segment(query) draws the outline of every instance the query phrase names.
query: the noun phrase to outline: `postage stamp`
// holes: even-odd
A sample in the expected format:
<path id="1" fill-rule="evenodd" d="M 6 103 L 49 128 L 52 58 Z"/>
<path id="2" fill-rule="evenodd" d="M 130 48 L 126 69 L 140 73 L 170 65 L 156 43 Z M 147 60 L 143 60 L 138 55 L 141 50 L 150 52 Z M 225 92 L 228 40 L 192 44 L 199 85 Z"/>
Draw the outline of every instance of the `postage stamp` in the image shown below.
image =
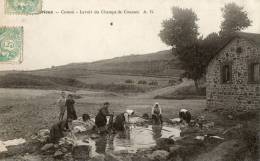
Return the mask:
<path id="1" fill-rule="evenodd" d="M 5 0 L 5 13 L 10 14 L 25 14 L 23 15 L 32 14 L 40 14 L 42 10 L 42 0 Z"/>
<path id="2" fill-rule="evenodd" d="M 0 63 L 11 62 L 16 62 L 20 63 L 22 62 L 23 46 L 23 27 L 0 27 Z"/>

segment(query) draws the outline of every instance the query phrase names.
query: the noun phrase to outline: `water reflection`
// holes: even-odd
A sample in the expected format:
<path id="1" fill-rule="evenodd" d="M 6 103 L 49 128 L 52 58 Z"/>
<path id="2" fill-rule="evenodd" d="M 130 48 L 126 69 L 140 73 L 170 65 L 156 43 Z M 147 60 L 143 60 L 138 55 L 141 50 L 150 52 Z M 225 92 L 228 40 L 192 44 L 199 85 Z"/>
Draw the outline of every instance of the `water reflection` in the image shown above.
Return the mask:
<path id="1" fill-rule="evenodd" d="M 152 125 L 153 136 L 154 140 L 155 140 L 161 137 L 162 135 L 162 126 L 160 125 Z"/>
<path id="2" fill-rule="evenodd" d="M 108 151 L 117 151 L 131 153 L 135 153 L 138 149 L 142 149 L 149 148 L 156 145 L 156 139 L 161 138 L 166 138 L 171 136 L 178 137 L 180 136 L 180 130 L 176 128 L 157 125 L 152 126 L 150 125 L 148 126 L 134 126 L 130 128 L 124 132 L 119 132 L 115 134 L 107 135 L 103 135 L 96 139 L 89 141 L 91 142 L 92 150 L 96 153 L 103 153 L 103 154 Z"/>
<path id="3" fill-rule="evenodd" d="M 107 140 L 107 136 L 106 135 L 102 135 L 101 137 L 96 139 L 95 142 L 96 152 L 99 153 L 105 153 L 106 152 Z"/>

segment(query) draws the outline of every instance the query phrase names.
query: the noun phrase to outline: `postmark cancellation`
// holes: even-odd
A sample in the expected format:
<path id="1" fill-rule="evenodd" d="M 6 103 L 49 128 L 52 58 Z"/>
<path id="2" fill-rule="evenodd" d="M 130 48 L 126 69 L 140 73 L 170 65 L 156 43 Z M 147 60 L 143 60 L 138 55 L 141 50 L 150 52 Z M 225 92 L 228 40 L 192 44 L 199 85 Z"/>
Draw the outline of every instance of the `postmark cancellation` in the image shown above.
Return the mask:
<path id="1" fill-rule="evenodd" d="M 36 14 L 40 14 L 42 11 L 42 0 L 5 0 L 5 13 L 8 14 L 20 14 L 25 15 Z"/>

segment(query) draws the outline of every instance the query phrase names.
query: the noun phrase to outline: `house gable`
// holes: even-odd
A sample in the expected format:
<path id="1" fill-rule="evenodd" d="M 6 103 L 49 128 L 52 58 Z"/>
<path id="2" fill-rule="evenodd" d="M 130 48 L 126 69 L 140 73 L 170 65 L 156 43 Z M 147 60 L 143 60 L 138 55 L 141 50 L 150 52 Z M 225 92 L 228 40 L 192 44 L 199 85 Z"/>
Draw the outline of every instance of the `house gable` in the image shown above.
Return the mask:
<path id="1" fill-rule="evenodd" d="M 259 87 L 259 84 L 250 84 L 249 79 L 249 62 L 260 62 L 260 47 L 253 41 L 243 37 L 235 37 L 226 44 L 211 61 L 208 66 L 206 75 L 207 85 L 207 91 L 206 89 L 207 97 L 207 105 L 210 107 L 220 107 L 245 108 L 255 108 L 260 107 L 260 97 L 256 95 L 257 91 Z M 226 82 L 222 80 L 223 71 L 222 70 L 224 66 L 225 68 L 230 67 L 230 81 Z"/>

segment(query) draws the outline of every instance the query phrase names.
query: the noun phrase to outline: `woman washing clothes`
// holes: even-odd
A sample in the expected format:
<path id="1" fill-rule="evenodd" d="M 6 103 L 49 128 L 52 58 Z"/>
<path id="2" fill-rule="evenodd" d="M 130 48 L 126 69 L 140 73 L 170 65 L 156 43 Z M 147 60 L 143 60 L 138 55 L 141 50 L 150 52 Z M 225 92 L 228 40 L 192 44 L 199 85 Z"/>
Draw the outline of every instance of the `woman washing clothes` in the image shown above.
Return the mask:
<path id="1" fill-rule="evenodd" d="M 119 131 L 125 131 L 127 128 L 127 124 L 130 123 L 129 118 L 134 115 L 134 110 L 126 110 L 126 111 L 116 116 L 115 120 L 113 124 L 113 126 L 114 130 Z"/>
<path id="2" fill-rule="evenodd" d="M 163 123 L 162 118 L 162 110 L 160 106 L 159 107 L 159 103 L 155 103 L 155 104 L 152 108 L 152 112 L 151 112 L 153 124 L 158 124 L 156 125 L 161 124 Z"/>

